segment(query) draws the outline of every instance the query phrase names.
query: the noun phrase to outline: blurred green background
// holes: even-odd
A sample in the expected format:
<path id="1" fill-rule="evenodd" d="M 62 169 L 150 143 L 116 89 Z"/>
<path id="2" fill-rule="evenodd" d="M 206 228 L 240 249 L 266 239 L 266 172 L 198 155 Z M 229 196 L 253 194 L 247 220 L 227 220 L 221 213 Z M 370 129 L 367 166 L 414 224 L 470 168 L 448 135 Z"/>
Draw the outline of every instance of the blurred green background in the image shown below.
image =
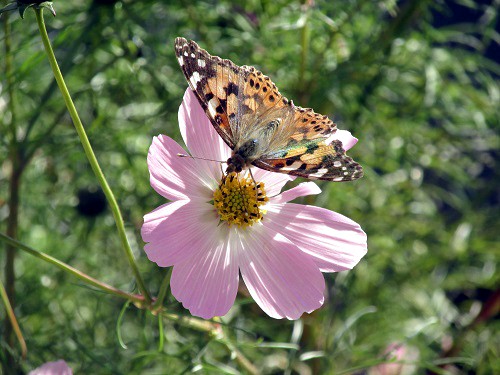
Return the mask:
<path id="1" fill-rule="evenodd" d="M 499 246 L 499 67 L 498 0 L 484 1 L 370 1 L 183 1 L 54 1 L 57 18 L 45 12 L 46 23 L 61 67 L 99 161 L 122 208 L 129 237 L 149 288 L 155 295 L 165 272 L 146 259 L 140 234 L 142 216 L 165 201 L 149 185 L 146 155 L 153 135 L 166 134 L 181 142 L 176 114 L 187 84 L 174 56 L 173 42 L 176 35 L 195 40 L 211 53 L 232 60 L 239 65 L 254 65 L 272 78 L 282 93 L 297 104 L 330 116 L 340 128 L 350 130 L 360 141 L 349 154 L 365 168 L 365 177 L 353 183 L 319 183 L 324 193 L 306 203 L 328 208 L 356 220 L 368 234 L 369 253 L 353 271 L 327 275 L 327 298 L 323 308 L 297 322 L 270 319 L 249 299 L 241 295 L 225 321 L 228 338 L 263 374 L 389 374 L 387 368 L 373 368 L 388 359 L 387 347 L 395 342 L 405 355 L 405 373 L 500 374 L 500 343 L 498 311 L 500 297 L 497 266 Z M 9 219 L 9 189 L 13 168 L 21 173 L 19 189 L 19 240 L 64 261 L 98 279 L 131 292 L 135 287 L 110 214 L 83 152 L 44 53 L 33 12 L 28 10 L 23 21 L 16 13 L 1 17 L 0 45 L 0 230 L 5 234 Z M 20 364 L 18 374 L 60 357 L 66 360 L 77 374 L 118 374 L 245 373 L 217 338 L 165 320 L 163 333 L 158 330 L 157 317 L 129 306 L 119 328 L 128 349 L 119 346 L 116 328 L 123 301 L 93 290 L 54 267 L 17 250 L 15 311 L 28 345 L 28 359 Z M 188 315 L 178 302 L 167 300 L 169 311 Z M 11 75 L 4 69 L 7 53 L 13 58 Z M 14 113 L 10 107 L 9 79 L 14 93 Z M 11 129 L 15 128 L 18 152 L 14 154 Z M 2 362 L 7 345 L 1 326 Z M 165 348 L 158 352 L 159 335 L 165 335 Z M 6 252 L 1 250 L 2 278 Z"/>

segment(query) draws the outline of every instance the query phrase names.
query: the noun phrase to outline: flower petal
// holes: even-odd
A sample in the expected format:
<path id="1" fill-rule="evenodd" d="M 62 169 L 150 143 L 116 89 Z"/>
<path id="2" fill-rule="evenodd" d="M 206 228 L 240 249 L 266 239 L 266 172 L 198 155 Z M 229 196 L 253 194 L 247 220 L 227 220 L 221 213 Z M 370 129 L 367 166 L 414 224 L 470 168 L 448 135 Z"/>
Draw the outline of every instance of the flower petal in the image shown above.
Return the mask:
<path id="1" fill-rule="evenodd" d="M 289 203 L 280 206 L 276 205 L 270 205 L 265 219 L 268 224 L 280 232 L 303 251 L 313 257 L 315 262 L 322 272 L 335 272 L 352 269 L 367 252 L 367 236 L 356 222 L 342 215 L 326 209 L 317 207 Z"/>
<path id="2" fill-rule="evenodd" d="M 178 113 L 179 125 L 182 136 L 192 156 L 216 160 L 224 162 L 231 156 L 231 149 L 226 145 L 213 126 L 198 101 L 192 90 L 188 88 L 185 93 Z M 221 176 L 220 169 L 221 171 L 220 163 L 211 161 L 206 165 L 211 171 L 212 175 L 217 181 Z"/>
<path id="3" fill-rule="evenodd" d="M 209 168 L 203 168 L 205 161 L 200 161 L 185 157 L 179 157 L 178 153 L 185 153 L 184 149 L 168 136 L 161 135 L 154 137 L 148 153 L 148 166 L 150 173 L 150 182 L 152 187 L 161 195 L 169 200 L 186 199 L 194 197 L 198 197 L 209 200 L 217 183 L 210 174 Z"/>
<path id="4" fill-rule="evenodd" d="M 293 188 L 283 192 L 283 193 L 275 197 L 270 199 L 270 204 L 276 204 L 285 203 L 290 201 L 299 197 L 310 195 L 316 195 L 322 192 L 317 184 L 313 182 L 309 181 L 309 182 L 300 183 L 300 184 Z"/>
<path id="5" fill-rule="evenodd" d="M 282 235 L 273 231 L 269 231 L 264 225 L 260 228 L 252 227 L 250 232 L 241 234 L 243 249 L 239 255 L 241 274 L 250 293 L 259 306 L 271 317 L 276 318 L 298 319 L 305 312 L 309 313 L 323 305 L 325 284 L 323 276 L 311 258 L 301 251 L 292 243 Z"/>
<path id="6" fill-rule="evenodd" d="M 286 174 L 268 171 L 257 167 L 252 167 L 252 173 L 254 177 L 256 182 L 264 182 L 265 186 L 266 195 L 270 196 L 274 196 L 279 194 L 284 185 L 289 181 L 292 181 L 297 177 Z"/>
<path id="7" fill-rule="evenodd" d="M 234 258 L 238 251 L 234 248 L 240 245 L 234 240 L 235 230 L 222 225 L 209 236 L 205 236 L 205 242 L 198 244 L 200 248 L 197 256 L 186 260 L 174 266 L 171 281 L 171 287 L 173 296 L 182 303 L 184 307 L 190 310 L 191 314 L 207 319 L 217 316 L 222 316 L 226 314 L 233 304 L 237 293 L 239 277 L 238 270 L 238 264 Z"/>
<path id="8" fill-rule="evenodd" d="M 64 360 L 59 360 L 52 362 L 48 362 L 37 368 L 31 371 L 30 371 L 28 375 L 72 375 L 73 373 L 71 368 L 67 364 Z"/>
<path id="9" fill-rule="evenodd" d="M 339 130 L 339 129 L 327 139 L 326 143 L 330 143 L 333 140 L 339 140 L 342 142 L 342 146 L 345 151 L 347 151 L 355 145 L 358 141 L 358 139 L 352 136 L 350 132 L 346 130 Z"/>
<path id="10" fill-rule="evenodd" d="M 162 267 L 166 267 L 174 265 L 187 259 L 195 257 L 201 251 L 200 247 L 205 246 L 206 238 L 217 232 L 218 217 L 212 205 L 198 201 L 181 200 L 166 204 L 161 206 L 155 210 L 144 216 L 144 223 L 141 230 L 141 234 L 144 241 L 149 243 L 145 245 L 144 249 L 149 259 Z"/>

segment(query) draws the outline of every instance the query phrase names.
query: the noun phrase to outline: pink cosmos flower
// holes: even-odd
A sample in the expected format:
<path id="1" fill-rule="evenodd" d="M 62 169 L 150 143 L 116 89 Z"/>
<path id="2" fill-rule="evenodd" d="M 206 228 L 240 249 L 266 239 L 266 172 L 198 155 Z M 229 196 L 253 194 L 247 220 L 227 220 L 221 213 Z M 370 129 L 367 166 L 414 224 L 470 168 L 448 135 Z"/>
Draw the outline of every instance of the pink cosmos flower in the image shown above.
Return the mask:
<path id="1" fill-rule="evenodd" d="M 30 371 L 28 375 L 73 375 L 72 369 L 70 368 L 64 360 L 60 360 L 53 362 L 48 362 L 37 368 L 31 371 Z"/>
<path id="2" fill-rule="evenodd" d="M 151 186 L 161 195 L 170 201 L 144 216 L 144 223 L 141 232 L 148 258 L 162 267 L 174 266 L 171 281 L 172 293 L 192 314 L 206 319 L 225 315 L 234 303 L 237 293 L 240 273 L 254 301 L 272 318 L 298 319 L 305 311 L 309 313 L 321 306 L 324 300 L 325 281 L 321 272 L 334 272 L 352 269 L 367 252 L 366 235 L 357 223 L 342 215 L 319 207 L 286 203 L 298 197 L 321 193 L 319 187 L 314 182 L 305 182 L 289 190 L 280 192 L 286 182 L 292 180 L 292 176 L 251 168 L 257 186 L 242 174 L 224 179 L 219 163 L 197 159 L 178 157 L 186 151 L 169 137 L 161 135 L 154 138 L 148 154 L 148 162 Z M 191 90 L 187 89 L 179 111 L 179 121 L 181 134 L 192 156 L 225 161 L 232 152 L 215 131 Z M 245 195 L 243 207 L 257 207 L 258 216 L 252 213 L 250 224 L 236 218 L 241 212 L 236 208 L 241 195 Z M 358 141 L 346 131 L 336 131 L 347 150 Z"/>

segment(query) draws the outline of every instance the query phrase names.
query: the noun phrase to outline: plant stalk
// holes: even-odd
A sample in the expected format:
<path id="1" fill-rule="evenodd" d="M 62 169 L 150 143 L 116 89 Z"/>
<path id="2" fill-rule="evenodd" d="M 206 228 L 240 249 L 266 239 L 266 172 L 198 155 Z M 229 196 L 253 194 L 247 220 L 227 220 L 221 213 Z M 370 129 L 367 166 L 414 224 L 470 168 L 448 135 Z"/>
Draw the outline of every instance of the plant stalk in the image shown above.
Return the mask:
<path id="1" fill-rule="evenodd" d="M 17 139 L 16 124 L 16 108 L 13 77 L 13 70 L 11 38 L 11 27 L 7 15 L 5 15 L 4 25 L 5 39 L 5 74 L 6 78 L 9 112 L 11 116 L 9 125 L 10 135 L 9 156 L 11 164 L 11 170 L 9 182 L 9 196 L 8 201 L 9 215 L 7 221 L 7 234 L 16 239 L 18 232 L 18 218 L 20 198 L 19 197 L 22 169 L 19 145 Z M 25 355 L 25 345 L 20 330 L 14 315 L 15 301 L 15 248 L 7 244 L 6 249 L 5 272 L 5 290 L 2 284 L 2 289 L 5 293 L 5 297 L 2 292 L 7 313 L 10 319 L 5 319 L 4 334 L 8 346 L 13 349 L 15 344 L 15 335 L 17 335 L 23 351 L 23 355 Z M 7 349 L 5 352 L 6 360 L 3 365 L 4 370 L 16 368 L 15 359 Z"/>
<path id="2" fill-rule="evenodd" d="M 72 100 L 60 70 L 49 39 L 43 17 L 43 9 L 34 9 L 36 14 L 37 21 L 41 36 L 55 79 L 62 94 L 66 105 L 87 157 L 105 195 L 112 211 L 125 254 L 128 260 L 133 272 L 139 289 L 148 304 L 151 302 L 151 298 L 146 288 L 141 276 L 130 245 L 126 235 L 124 223 L 119 207 L 112 191 L 98 163 L 74 104 Z"/>
<path id="3" fill-rule="evenodd" d="M 157 311 L 161 309 L 167 292 L 170 285 L 170 281 L 172 273 L 173 267 L 170 267 L 168 271 L 161 284 L 159 292 L 158 297 L 154 303 L 153 306 L 153 311 Z"/>
<path id="4" fill-rule="evenodd" d="M 8 319 L 12 328 L 18 340 L 21 347 L 22 358 L 26 360 L 27 352 L 27 346 L 16 318 L 11 304 L 10 303 L 6 290 L 2 282 L 0 280 L 0 297 L 4 304 L 7 313 Z"/>
<path id="5" fill-rule="evenodd" d="M 94 278 L 63 262 L 47 254 L 34 249 L 0 232 L 0 239 L 12 247 L 20 249 L 36 257 L 54 265 L 64 271 L 73 275 L 82 280 L 86 283 L 95 287 L 105 292 L 133 302 L 141 307 L 144 305 L 145 297 L 125 292 L 109 285 Z"/>

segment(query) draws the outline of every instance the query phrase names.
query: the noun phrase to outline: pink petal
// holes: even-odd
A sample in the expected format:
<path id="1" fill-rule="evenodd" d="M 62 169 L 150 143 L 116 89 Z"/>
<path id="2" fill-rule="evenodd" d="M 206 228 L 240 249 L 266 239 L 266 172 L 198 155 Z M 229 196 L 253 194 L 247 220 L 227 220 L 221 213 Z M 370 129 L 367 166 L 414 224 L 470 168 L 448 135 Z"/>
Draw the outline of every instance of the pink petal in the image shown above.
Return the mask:
<path id="1" fill-rule="evenodd" d="M 327 143 L 329 143 L 333 140 L 339 140 L 343 143 L 342 144 L 344 150 L 347 151 L 355 145 L 358 141 L 358 139 L 352 136 L 350 132 L 346 130 L 337 130 L 332 136 L 327 139 Z"/>
<path id="2" fill-rule="evenodd" d="M 270 199 L 270 204 L 276 204 L 285 203 L 290 201 L 299 197 L 310 195 L 316 195 L 321 193 L 321 189 L 313 182 L 305 182 L 301 183 L 295 187 L 286 191 L 275 197 Z"/>
<path id="3" fill-rule="evenodd" d="M 67 364 L 64 360 L 59 360 L 54 362 L 48 362 L 37 368 L 31 371 L 30 371 L 28 375 L 72 375 L 73 373 L 71 368 Z"/>
<path id="4" fill-rule="evenodd" d="M 205 242 L 196 245 L 200 247 L 197 255 L 174 266 L 171 281 L 171 288 L 173 296 L 182 303 L 184 307 L 190 310 L 191 314 L 207 319 L 217 316 L 222 316 L 226 314 L 233 304 L 237 293 L 239 277 L 238 272 L 238 264 L 235 258 L 237 243 L 234 239 L 236 231 L 222 224 L 212 235 L 205 236 Z"/>
<path id="5" fill-rule="evenodd" d="M 252 227 L 250 232 L 242 234 L 243 249 L 239 254 L 241 274 L 250 293 L 259 306 L 271 317 L 276 318 L 298 319 L 305 312 L 311 312 L 323 305 L 325 282 L 321 273 L 310 257 L 303 253 L 292 243 L 280 234 L 269 230 L 263 225 L 262 227 Z"/>
<path id="6" fill-rule="evenodd" d="M 196 256 L 201 251 L 201 247 L 205 246 L 206 238 L 210 237 L 213 233 L 217 233 L 218 217 L 212 206 L 208 203 L 197 201 L 182 200 L 166 204 L 161 206 L 155 210 L 144 216 L 144 223 L 141 230 L 141 234 L 144 241 L 149 243 L 145 245 L 144 249 L 149 259 L 162 267 L 168 267 Z"/>
<path id="7" fill-rule="evenodd" d="M 278 195 L 283 187 L 288 181 L 292 181 L 297 177 L 286 174 L 282 173 L 272 172 L 262 169 L 256 167 L 252 167 L 252 172 L 255 179 L 257 183 L 264 182 L 265 186 L 266 196 L 273 196 Z"/>
<path id="8" fill-rule="evenodd" d="M 178 154 L 186 152 L 175 141 L 168 137 L 160 134 L 158 137 L 154 137 L 148 153 L 148 166 L 150 173 L 150 182 L 152 187 L 161 195 L 166 198 L 171 200 L 184 199 L 195 197 L 200 197 L 207 200 L 211 199 L 216 182 L 211 175 L 210 169 L 205 166 L 207 162 L 195 160 L 185 157 L 179 157 Z"/>
<path id="9" fill-rule="evenodd" d="M 280 230 L 282 234 L 295 244 L 303 251 L 312 257 L 322 272 L 334 272 L 352 269 L 367 252 L 367 236 L 356 222 L 344 216 L 323 208 L 289 203 L 281 206 L 270 205 L 267 214 L 264 219 L 270 226 Z"/>
<path id="10" fill-rule="evenodd" d="M 217 160 L 224 162 L 231 156 L 231 149 L 225 143 L 216 131 L 198 101 L 192 90 L 188 88 L 185 93 L 178 113 L 179 125 L 182 136 L 192 156 Z M 207 167 L 212 171 L 212 176 L 216 179 L 220 179 L 221 175 L 220 172 L 221 168 L 220 163 L 214 162 L 210 162 Z M 226 165 L 223 165 L 224 170 Z"/>

